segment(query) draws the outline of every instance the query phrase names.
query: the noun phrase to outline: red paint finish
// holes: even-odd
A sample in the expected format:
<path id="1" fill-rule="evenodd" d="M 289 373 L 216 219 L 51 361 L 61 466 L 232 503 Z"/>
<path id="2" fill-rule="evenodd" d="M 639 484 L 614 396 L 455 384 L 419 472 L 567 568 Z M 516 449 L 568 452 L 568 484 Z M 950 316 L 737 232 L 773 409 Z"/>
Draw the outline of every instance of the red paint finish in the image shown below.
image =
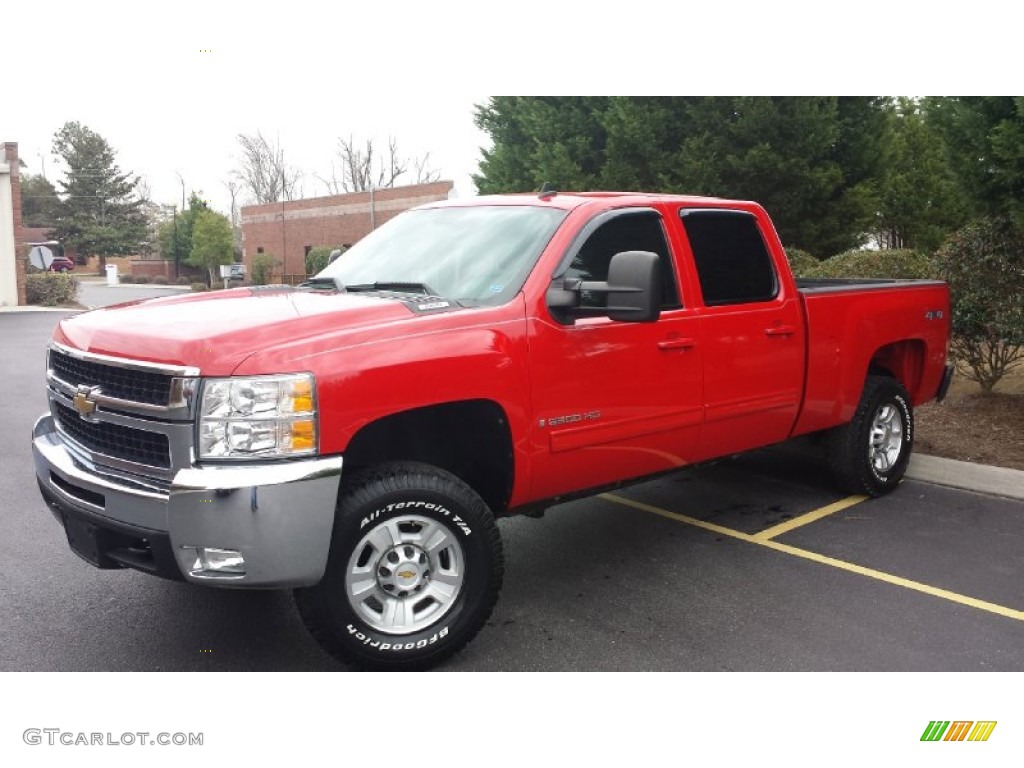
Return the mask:
<path id="1" fill-rule="evenodd" d="M 511 508 L 665 470 L 836 426 L 851 418 L 869 370 L 885 370 L 905 383 L 917 405 L 934 397 L 945 365 L 949 328 L 949 294 L 944 284 L 922 282 L 798 290 L 768 215 L 755 203 L 675 196 L 605 193 L 597 194 L 462 199 L 433 205 L 533 205 L 563 208 L 568 214 L 530 272 L 520 293 L 503 305 L 417 315 L 396 299 L 326 292 L 237 290 L 123 305 L 61 321 L 54 337 L 63 344 L 108 355 L 198 367 L 205 377 L 311 371 L 317 380 L 322 454 L 343 453 L 361 427 L 417 407 L 468 400 L 488 400 L 502 408 L 512 437 L 514 472 Z M 659 213 L 671 253 L 681 307 L 664 310 L 656 323 L 627 323 L 598 317 L 560 323 L 547 306 L 546 294 L 576 237 L 592 218 L 609 210 L 639 206 Z M 705 306 L 685 228 L 679 219 L 680 208 L 724 208 L 752 213 L 770 253 L 779 289 L 772 299 L 747 305 Z"/>

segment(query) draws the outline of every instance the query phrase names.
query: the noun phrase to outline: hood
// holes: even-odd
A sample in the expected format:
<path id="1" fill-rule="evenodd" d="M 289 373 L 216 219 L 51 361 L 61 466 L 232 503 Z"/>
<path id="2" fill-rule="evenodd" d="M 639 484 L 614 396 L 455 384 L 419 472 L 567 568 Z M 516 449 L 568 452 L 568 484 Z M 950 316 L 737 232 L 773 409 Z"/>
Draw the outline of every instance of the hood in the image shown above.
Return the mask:
<path id="1" fill-rule="evenodd" d="M 259 289 L 242 288 L 227 291 L 166 297 L 117 305 L 84 313 L 62 321 L 55 332 L 56 341 L 84 351 L 151 362 L 195 366 L 205 375 L 228 375 L 251 354 L 308 336 L 321 336 L 332 330 L 342 331 L 411 320 L 416 314 L 399 300 L 359 294 L 297 290 L 289 288 Z"/>

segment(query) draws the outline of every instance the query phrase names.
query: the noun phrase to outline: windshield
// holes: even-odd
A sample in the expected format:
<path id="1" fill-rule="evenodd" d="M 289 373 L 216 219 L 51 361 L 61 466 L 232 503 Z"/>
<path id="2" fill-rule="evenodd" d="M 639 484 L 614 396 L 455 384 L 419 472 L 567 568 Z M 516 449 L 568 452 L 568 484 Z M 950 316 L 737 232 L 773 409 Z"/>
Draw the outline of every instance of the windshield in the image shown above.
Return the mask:
<path id="1" fill-rule="evenodd" d="M 521 206 L 479 206 L 420 209 L 403 213 L 361 240 L 318 274 L 317 278 L 332 278 L 347 286 L 361 286 L 364 290 L 376 283 L 384 290 L 397 290 L 396 284 L 421 284 L 440 297 L 466 304 L 498 305 L 507 302 L 518 292 L 545 245 L 566 215 L 566 210 L 525 205 Z"/>

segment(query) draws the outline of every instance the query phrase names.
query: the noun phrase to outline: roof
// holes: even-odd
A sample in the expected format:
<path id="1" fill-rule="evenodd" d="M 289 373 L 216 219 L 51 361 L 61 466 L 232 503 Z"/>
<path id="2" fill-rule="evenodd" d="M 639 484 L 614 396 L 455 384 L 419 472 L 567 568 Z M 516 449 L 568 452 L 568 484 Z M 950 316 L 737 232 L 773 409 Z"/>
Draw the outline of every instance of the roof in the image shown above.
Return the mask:
<path id="1" fill-rule="evenodd" d="M 720 198 L 662 193 L 609 191 L 589 191 L 585 192 L 560 192 L 542 197 L 538 193 L 491 195 L 463 198 L 427 204 L 421 207 L 455 207 L 485 205 L 531 205 L 546 206 L 569 210 L 585 205 L 599 204 L 603 207 L 614 207 L 617 202 L 630 205 L 678 204 L 695 207 L 751 206 L 756 204 L 749 201 L 731 200 Z"/>

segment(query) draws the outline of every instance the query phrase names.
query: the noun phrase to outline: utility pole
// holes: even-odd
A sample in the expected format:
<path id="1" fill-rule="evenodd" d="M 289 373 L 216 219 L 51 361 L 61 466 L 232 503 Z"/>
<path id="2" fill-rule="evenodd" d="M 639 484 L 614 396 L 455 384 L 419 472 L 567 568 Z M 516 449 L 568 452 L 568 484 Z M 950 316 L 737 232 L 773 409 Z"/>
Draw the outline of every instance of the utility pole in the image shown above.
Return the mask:
<path id="1" fill-rule="evenodd" d="M 185 197 L 185 183 L 180 173 L 176 171 L 175 173 L 179 180 L 181 184 L 182 188 L 182 212 L 184 212 L 186 208 Z"/>
<path id="2" fill-rule="evenodd" d="M 177 280 L 179 276 L 178 243 L 177 216 L 177 206 L 173 206 L 173 254 L 175 278 Z"/>

